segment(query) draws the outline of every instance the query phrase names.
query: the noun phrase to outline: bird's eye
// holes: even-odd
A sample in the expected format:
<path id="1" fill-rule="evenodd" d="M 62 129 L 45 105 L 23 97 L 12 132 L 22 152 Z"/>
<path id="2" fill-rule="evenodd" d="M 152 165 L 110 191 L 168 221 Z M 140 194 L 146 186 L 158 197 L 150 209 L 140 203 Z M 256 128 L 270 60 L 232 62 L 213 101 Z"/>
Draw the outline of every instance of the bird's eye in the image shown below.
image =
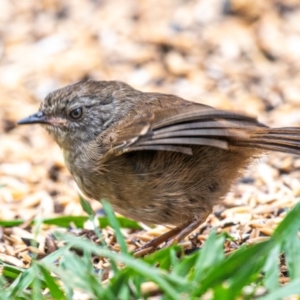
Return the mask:
<path id="1" fill-rule="evenodd" d="M 73 119 L 79 119 L 82 115 L 82 108 L 80 107 L 78 107 L 74 109 L 69 113 L 69 116 Z"/>

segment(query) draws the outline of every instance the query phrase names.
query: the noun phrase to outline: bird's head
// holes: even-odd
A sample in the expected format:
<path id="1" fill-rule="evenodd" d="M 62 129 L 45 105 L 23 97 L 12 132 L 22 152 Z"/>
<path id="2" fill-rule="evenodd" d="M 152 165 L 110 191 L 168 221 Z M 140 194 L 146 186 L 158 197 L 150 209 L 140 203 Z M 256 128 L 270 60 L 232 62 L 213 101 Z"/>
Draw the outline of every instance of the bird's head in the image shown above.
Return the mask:
<path id="1" fill-rule="evenodd" d="M 88 80 L 64 87 L 49 94 L 42 103 L 38 112 L 30 116 L 19 121 L 18 124 L 28 124 L 39 123 L 46 129 L 59 145 L 62 148 L 66 149 L 81 145 L 94 139 L 109 126 L 117 121 L 126 114 L 126 110 L 132 107 L 131 98 L 131 94 L 138 92 L 125 83 L 114 81 L 96 81 Z"/>

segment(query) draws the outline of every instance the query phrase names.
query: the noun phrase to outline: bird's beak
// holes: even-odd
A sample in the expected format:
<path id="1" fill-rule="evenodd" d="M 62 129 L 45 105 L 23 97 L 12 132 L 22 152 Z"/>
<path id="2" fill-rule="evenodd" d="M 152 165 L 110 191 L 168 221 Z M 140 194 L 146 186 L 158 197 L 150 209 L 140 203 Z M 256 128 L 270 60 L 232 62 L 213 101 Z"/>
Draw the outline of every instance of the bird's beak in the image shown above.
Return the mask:
<path id="1" fill-rule="evenodd" d="M 17 122 L 18 125 L 29 124 L 37 123 L 48 124 L 50 123 L 48 119 L 44 114 L 42 111 L 40 111 L 23 119 Z"/>

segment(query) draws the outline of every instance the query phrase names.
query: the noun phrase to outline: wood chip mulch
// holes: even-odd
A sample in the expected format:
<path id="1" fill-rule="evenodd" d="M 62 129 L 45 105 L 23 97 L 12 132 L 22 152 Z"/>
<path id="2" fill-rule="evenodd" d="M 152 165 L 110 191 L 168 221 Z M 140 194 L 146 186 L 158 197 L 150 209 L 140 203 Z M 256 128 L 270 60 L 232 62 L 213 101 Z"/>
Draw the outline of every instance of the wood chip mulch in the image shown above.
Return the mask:
<path id="1" fill-rule="evenodd" d="M 256 116 L 263 122 L 273 126 L 300 126 L 300 5 L 298 0 L 279 0 L 261 1 L 257 0 L 163 1 L 152 0 L 138 1 L 95 1 L 79 0 L 75 2 L 63 0 L 21 1 L 14 2 L 3 0 L 0 13 L 0 30 L 1 34 L 0 51 L 1 62 L 0 67 L 0 220 L 24 219 L 23 225 L 8 228 L 0 227 L 0 260 L 15 266 L 26 268 L 30 265 L 33 255 L 41 258 L 59 247 L 50 234 L 58 227 L 43 224 L 36 237 L 31 221 L 36 218 L 51 218 L 63 215 L 83 215 L 76 187 L 64 164 L 61 151 L 43 129 L 38 126 L 16 127 L 17 120 L 37 111 L 40 102 L 50 91 L 76 81 L 89 78 L 100 80 L 122 80 L 140 90 L 170 93 L 195 101 Z M 235 240 L 225 243 L 225 252 L 230 253 L 245 243 L 252 244 L 267 239 L 289 210 L 297 203 L 300 192 L 300 157 L 274 153 L 259 159 L 232 188 L 232 192 L 225 197 L 223 204 L 217 207 L 200 229 L 196 230 L 182 245 L 187 249 L 202 245 L 212 227 L 228 232 Z M 152 229 L 144 226 L 142 231 L 123 230 L 130 250 L 166 231 L 167 227 L 160 225 Z M 113 250 L 119 250 L 112 230 L 108 228 L 103 231 L 106 240 Z M 106 267 L 106 261 L 95 259 L 95 264 L 102 268 Z M 96 212 L 101 208 L 101 204 L 95 201 L 90 204 Z M 288 281 L 282 263 L 282 283 Z M 31 240 L 36 240 L 38 244 L 32 245 Z"/>

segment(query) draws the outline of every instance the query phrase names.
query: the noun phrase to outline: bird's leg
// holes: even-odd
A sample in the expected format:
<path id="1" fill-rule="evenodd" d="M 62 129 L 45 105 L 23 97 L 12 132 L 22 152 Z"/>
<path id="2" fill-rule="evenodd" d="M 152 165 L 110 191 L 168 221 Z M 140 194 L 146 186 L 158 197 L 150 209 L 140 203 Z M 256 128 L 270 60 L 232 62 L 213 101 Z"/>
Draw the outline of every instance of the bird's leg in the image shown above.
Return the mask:
<path id="1" fill-rule="evenodd" d="M 165 247 L 167 247 L 173 244 L 175 244 L 179 242 L 187 236 L 193 231 L 197 228 L 203 223 L 203 219 L 202 218 L 198 218 L 196 219 L 195 219 L 186 226 L 172 238 L 168 240 L 164 246 Z"/>
<path id="2" fill-rule="evenodd" d="M 134 255 L 137 257 L 143 256 L 152 252 L 162 243 L 165 242 L 167 243 L 163 246 L 165 247 L 177 243 L 188 235 L 194 230 L 201 225 L 204 219 L 201 217 L 194 219 L 191 223 L 191 221 L 185 223 L 165 233 L 158 237 L 151 240 L 141 247 L 142 248 L 137 249 Z M 207 217 L 209 213 L 208 213 L 206 217 Z"/>

